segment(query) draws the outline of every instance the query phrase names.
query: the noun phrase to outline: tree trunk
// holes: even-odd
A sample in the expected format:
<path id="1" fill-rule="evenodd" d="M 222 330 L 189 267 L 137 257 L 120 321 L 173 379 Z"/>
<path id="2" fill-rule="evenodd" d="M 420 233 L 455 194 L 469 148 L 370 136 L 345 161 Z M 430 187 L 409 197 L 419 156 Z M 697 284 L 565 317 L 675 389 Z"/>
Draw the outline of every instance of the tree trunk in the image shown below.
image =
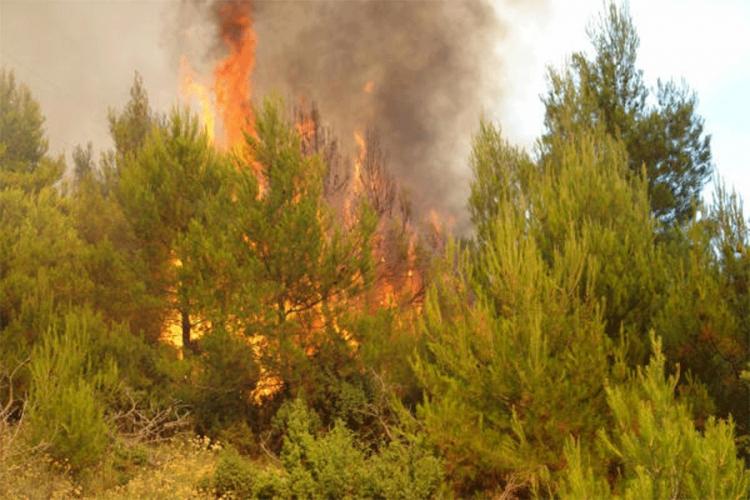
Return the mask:
<path id="1" fill-rule="evenodd" d="M 193 348 L 191 337 L 191 327 L 189 313 L 185 310 L 181 310 L 182 341 L 183 347 L 183 351 L 188 349 L 192 350 Z"/>

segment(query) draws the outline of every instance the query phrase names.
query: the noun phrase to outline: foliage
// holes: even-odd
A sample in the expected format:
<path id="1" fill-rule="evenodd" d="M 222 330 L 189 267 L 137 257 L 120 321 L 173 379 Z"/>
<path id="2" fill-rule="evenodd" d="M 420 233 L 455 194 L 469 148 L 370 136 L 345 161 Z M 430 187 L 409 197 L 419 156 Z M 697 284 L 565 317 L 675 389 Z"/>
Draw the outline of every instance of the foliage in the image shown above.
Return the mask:
<path id="1" fill-rule="evenodd" d="M 277 472 L 262 467 L 243 457 L 232 448 L 228 448 L 222 451 L 211 481 L 212 490 L 218 495 L 224 497 L 268 499 L 282 497 L 286 490 L 285 478 Z"/>
<path id="2" fill-rule="evenodd" d="M 88 303 L 108 321 L 127 325 L 133 332 L 151 334 L 161 328 L 160 299 L 149 292 L 146 285 L 147 267 L 144 250 L 124 212 L 123 208 L 115 197 L 107 194 L 101 181 L 91 174 L 78 179 L 74 191 L 69 198 L 70 215 L 78 235 L 85 245 L 80 260 L 92 283 Z"/>
<path id="3" fill-rule="evenodd" d="M 205 202 L 220 187 L 222 162 L 220 157 L 210 146 L 205 132 L 201 132 L 196 118 L 176 109 L 163 127 L 153 129 L 136 155 L 130 156 L 120 174 L 117 194 L 125 215 L 142 249 L 146 265 L 145 281 L 148 293 L 160 302 L 164 317 L 170 308 L 176 308 L 182 317 L 184 345 L 189 346 L 192 340 L 191 331 L 193 326 L 190 316 L 193 302 L 181 278 L 181 264 L 187 257 L 179 252 L 178 239 L 187 232 L 192 220 L 202 216 Z M 159 331 L 148 332 L 152 338 L 158 337 Z"/>
<path id="4" fill-rule="evenodd" d="M 599 437 L 607 452 L 611 454 L 619 471 L 611 492 L 605 479 L 596 476 L 583 460 L 581 450 L 576 443 L 570 442 L 564 452 L 570 467 L 565 478 L 562 496 L 571 498 L 598 497 L 614 495 L 628 498 L 746 498 L 750 490 L 750 473 L 738 457 L 733 434 L 733 423 L 709 418 L 702 433 L 696 429 L 686 405 L 675 400 L 674 394 L 678 379 L 678 374 L 664 378 L 665 361 L 660 342 L 652 338 L 653 353 L 650 363 L 644 368 L 639 367 L 629 383 L 607 388 L 607 400 L 614 417 L 614 425 L 611 431 L 600 431 Z"/>
<path id="5" fill-rule="evenodd" d="M 605 416 L 602 383 L 608 372 L 609 338 L 633 332 L 630 345 L 637 344 L 642 327 L 650 321 L 650 308 L 657 304 L 654 281 L 658 276 L 645 184 L 627 175 L 625 155 L 619 143 L 600 133 L 582 133 L 572 138 L 555 140 L 545 158 L 537 165 L 516 157 L 494 128 L 484 123 L 475 143 L 473 164 L 477 175 L 472 188 L 474 221 L 480 229 L 469 253 L 459 251 L 446 257 L 455 262 L 456 272 L 438 280 L 425 305 L 424 327 L 427 349 L 416 356 L 415 371 L 428 396 L 419 411 L 431 437 L 447 456 L 453 479 L 467 492 L 503 481 L 507 486 L 529 488 L 540 494 L 552 487 L 554 472 L 561 469 L 560 457 L 567 434 L 591 437 Z M 490 205 L 481 193 L 494 193 Z"/>
<path id="6" fill-rule="evenodd" d="M 36 194 L 28 194 L 16 188 L 0 190 L 0 330 L 4 330 L 4 341 L 0 347 L 0 352 L 13 353 L 23 359 L 23 353 L 27 352 L 25 346 L 34 340 L 38 331 L 34 326 L 48 327 L 44 322 L 44 316 L 52 304 L 83 303 L 92 288 L 82 257 L 84 246 L 76 232 L 73 222 L 65 213 L 65 203 L 53 189 L 46 188 Z"/>
<path id="7" fill-rule="evenodd" d="M 259 360 L 267 371 L 267 379 L 278 385 L 273 394 L 296 394 L 306 391 L 310 397 L 331 373 L 349 369 L 352 352 L 336 320 L 370 282 L 371 260 L 369 241 L 374 227 L 370 211 L 363 207 L 358 223 L 350 228 L 340 228 L 323 198 L 323 164 L 320 157 L 303 155 L 297 131 L 283 119 L 277 103 L 269 101 L 258 111 L 255 127 L 257 136 L 246 136 L 246 149 L 238 149 L 233 157 L 238 169 L 227 171 L 224 185 L 206 203 L 205 219 L 193 219 L 179 246 L 186 293 L 195 299 L 199 312 L 213 325 L 245 335 L 258 346 Z"/>
<path id="8" fill-rule="evenodd" d="M 653 315 L 660 309 L 667 271 L 661 249 L 656 242 L 654 222 L 650 215 L 645 179 L 627 174 L 627 159 L 622 142 L 611 139 L 600 130 L 589 132 L 581 130 L 575 137 L 567 139 L 560 137 L 550 140 L 549 149 L 536 172 L 527 182 L 528 187 L 523 193 L 529 200 L 532 231 L 545 259 L 549 261 L 567 238 L 581 238 L 590 257 L 583 271 L 585 279 L 580 283 L 590 283 L 593 295 L 600 301 L 606 331 L 611 338 L 618 338 L 623 331 L 630 337 L 630 362 L 644 362 L 647 349 L 646 333 L 651 326 Z"/>
<path id="9" fill-rule="evenodd" d="M 503 138 L 500 130 L 481 120 L 479 130 L 474 140 L 470 161 L 473 177 L 468 204 L 473 226 L 476 232 L 476 238 L 481 242 L 490 236 L 492 222 L 499 212 L 504 199 L 516 199 L 520 194 L 520 190 L 529 183 L 527 179 L 534 167 L 530 157 L 523 150 L 513 146 Z"/>
<path id="10" fill-rule="evenodd" d="M 220 429 L 225 428 L 234 421 L 241 421 L 253 417 L 253 395 L 260 377 L 260 368 L 256 362 L 252 347 L 244 337 L 215 328 L 201 339 L 200 366 L 191 400 L 193 405 L 197 428 L 200 432 L 216 434 Z"/>
<path id="11" fill-rule="evenodd" d="M 121 161 L 137 153 L 144 144 L 153 127 L 159 125 L 160 119 L 151 109 L 142 76 L 136 71 L 129 93 L 130 98 L 123 110 L 119 113 L 114 109 L 110 109 L 108 113 L 109 129 L 115 145 L 116 158 Z"/>
<path id="12" fill-rule="evenodd" d="M 698 419 L 705 420 L 712 412 L 714 402 L 719 415 L 726 417 L 731 414 L 736 421 L 739 434 L 744 435 L 750 433 L 750 389 L 741 379 L 741 373 L 750 358 L 750 330 L 745 319 L 750 311 L 750 298 L 748 288 L 750 258 L 748 233 L 740 200 L 718 185 L 713 204 L 702 219 L 695 222 L 688 228 L 686 241 L 678 244 L 687 247 L 674 252 L 668 297 L 663 309 L 656 316 L 654 324 L 664 339 L 665 353 L 705 385 L 712 400 L 710 405 L 704 408 L 696 408 Z"/>
<path id="13" fill-rule="evenodd" d="M 39 104 L 34 100 L 27 86 L 16 82 L 13 72 L 2 68 L 0 72 L 0 188 L 16 187 L 29 191 L 37 192 L 46 186 L 52 185 L 62 174 L 64 167 L 60 160 L 52 160 L 46 156 L 48 147 L 43 128 L 44 119 Z"/>
<path id="14" fill-rule="evenodd" d="M 691 218 L 702 188 L 712 171 L 710 137 L 703 134 L 703 120 L 696 112 L 696 96 L 673 82 L 659 83 L 655 97 L 656 103 L 651 105 L 651 95 L 636 64 L 639 39 L 626 5 L 607 2 L 602 16 L 588 33 L 595 52 L 592 58 L 581 52 L 574 53 L 568 66 L 561 71 L 549 70 L 550 89 L 544 99 L 546 132 L 542 140 L 544 151 L 548 142 L 556 137 L 573 135 L 581 128 L 602 128 L 609 134 L 622 140 L 626 148 L 630 170 L 637 174 L 645 167 L 652 214 L 666 225 L 681 224 Z"/>
<path id="15" fill-rule="evenodd" d="M 49 452 L 58 459 L 67 461 L 76 472 L 99 461 L 110 441 L 109 428 L 104 415 L 104 407 L 96 390 L 114 383 L 117 375 L 115 365 L 110 364 L 101 371 L 95 371 L 90 354 L 91 336 L 85 321 L 71 314 L 67 319 L 63 332 L 52 327 L 33 351 L 29 367 L 31 382 L 27 417 L 31 443 L 43 443 L 49 445 Z"/>
<path id="16" fill-rule="evenodd" d="M 316 429 L 316 420 L 302 400 L 296 400 L 282 410 L 285 430 L 284 443 L 280 458 L 280 468 L 259 466 L 242 457 L 232 449 L 224 450 L 211 482 L 218 494 L 231 493 L 239 497 L 272 498 L 431 498 L 441 490 L 443 473 L 441 461 L 430 453 L 424 442 L 395 440 L 375 453 L 370 453 L 358 443 L 354 434 L 339 421 L 328 433 L 321 434 Z"/>

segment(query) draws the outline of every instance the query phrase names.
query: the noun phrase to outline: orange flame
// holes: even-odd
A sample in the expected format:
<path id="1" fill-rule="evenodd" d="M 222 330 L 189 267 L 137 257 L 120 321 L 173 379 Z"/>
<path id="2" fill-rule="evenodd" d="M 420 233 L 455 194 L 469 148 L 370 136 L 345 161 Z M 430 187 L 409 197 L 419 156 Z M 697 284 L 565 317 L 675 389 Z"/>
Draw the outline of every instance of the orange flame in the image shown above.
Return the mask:
<path id="1" fill-rule="evenodd" d="M 197 81 L 193 70 L 185 56 L 182 56 L 180 60 L 181 86 L 181 94 L 187 99 L 195 99 L 198 103 L 200 107 L 200 116 L 210 141 L 214 142 L 215 126 L 215 115 L 210 93 L 208 88 Z"/>
<path id="2" fill-rule="evenodd" d="M 346 217 L 351 223 L 357 215 L 354 213 L 356 201 L 362 194 L 364 189 L 362 177 L 362 171 L 367 153 L 367 148 L 365 138 L 360 130 L 355 130 L 353 135 L 357 148 L 357 156 L 354 160 L 351 182 L 348 192 L 346 196 L 344 209 Z"/>
<path id="3" fill-rule="evenodd" d="M 294 125 L 301 140 L 306 141 L 310 141 L 315 133 L 315 129 L 316 125 L 311 117 L 305 117 L 300 121 L 299 121 Z"/>
<path id="4" fill-rule="evenodd" d="M 251 92 L 250 79 L 255 63 L 256 36 L 252 28 L 251 5 L 248 1 L 234 1 L 221 4 L 218 12 L 220 23 L 220 33 L 229 54 L 215 66 L 214 73 L 214 89 L 217 106 L 223 122 L 225 144 L 230 148 L 243 140 L 243 131 L 253 132 L 253 115 L 251 105 Z"/>

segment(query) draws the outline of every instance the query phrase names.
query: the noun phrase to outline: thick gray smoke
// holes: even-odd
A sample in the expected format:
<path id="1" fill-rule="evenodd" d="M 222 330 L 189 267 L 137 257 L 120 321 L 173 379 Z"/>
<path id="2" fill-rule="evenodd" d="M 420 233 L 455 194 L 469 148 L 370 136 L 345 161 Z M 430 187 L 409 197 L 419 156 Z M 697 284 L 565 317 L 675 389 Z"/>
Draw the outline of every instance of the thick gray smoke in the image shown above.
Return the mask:
<path id="1" fill-rule="evenodd" d="M 497 47 L 544 16 L 543 0 L 476 0 L 416 1 L 364 0 L 312 1 L 254 1 L 252 5 L 257 42 L 257 57 L 253 79 L 253 94 L 256 100 L 272 91 L 283 95 L 292 107 L 300 99 L 315 103 L 349 154 L 355 153 L 353 131 L 376 128 L 389 157 L 389 167 L 421 213 L 432 207 L 457 217 L 459 226 L 465 219 L 465 203 L 470 173 L 466 167 L 470 141 L 482 111 L 511 122 L 506 101 L 511 84 L 542 71 L 534 66 L 533 53 L 508 63 L 513 54 L 527 54 L 529 48 L 511 45 L 498 55 Z M 70 152 L 75 145 L 92 141 L 98 151 L 111 146 L 106 119 L 106 108 L 124 106 L 135 70 L 142 74 L 153 106 L 162 113 L 179 102 L 179 59 L 184 53 L 198 74 L 210 78 L 214 64 L 226 51 L 218 33 L 215 1 L 147 2 L 36 2 L 0 0 L 0 64 L 15 71 L 19 80 L 29 85 L 46 115 L 52 153 Z M 371 80 L 372 92 L 363 91 Z"/>
<path id="2" fill-rule="evenodd" d="M 459 226 L 466 221 L 465 206 L 468 185 L 467 156 L 472 132 L 476 129 L 482 108 L 498 98 L 490 84 L 492 73 L 502 71 L 493 49 L 505 30 L 489 2 L 432 1 L 428 2 L 367 0 L 363 1 L 252 1 L 254 28 L 257 35 L 257 52 L 253 83 L 255 97 L 274 92 L 282 94 L 291 104 L 300 99 L 317 104 L 322 116 L 351 154 L 354 150 L 352 136 L 355 130 L 375 129 L 389 158 L 389 167 L 403 189 L 407 191 L 419 216 L 431 208 L 456 218 Z M 212 23 L 216 5 L 190 3 L 185 5 L 180 19 Z M 221 55 L 221 44 L 215 40 L 204 47 L 203 57 L 210 60 Z M 193 24 L 192 31 L 202 31 Z"/>
<path id="3" fill-rule="evenodd" d="M 306 97 L 318 103 L 323 118 L 328 120 L 343 141 L 350 141 L 354 129 L 375 128 L 389 157 L 389 167 L 402 187 L 406 189 L 419 213 L 431 207 L 463 219 L 468 182 L 465 166 L 468 144 L 488 95 L 488 72 L 501 70 L 493 59 L 493 46 L 503 29 L 490 4 L 483 2 L 420 2 L 372 0 L 368 1 L 286 2 L 257 2 L 253 11 L 258 38 L 255 82 L 259 90 L 281 89 L 286 95 Z M 371 81 L 371 92 L 364 91 Z"/>

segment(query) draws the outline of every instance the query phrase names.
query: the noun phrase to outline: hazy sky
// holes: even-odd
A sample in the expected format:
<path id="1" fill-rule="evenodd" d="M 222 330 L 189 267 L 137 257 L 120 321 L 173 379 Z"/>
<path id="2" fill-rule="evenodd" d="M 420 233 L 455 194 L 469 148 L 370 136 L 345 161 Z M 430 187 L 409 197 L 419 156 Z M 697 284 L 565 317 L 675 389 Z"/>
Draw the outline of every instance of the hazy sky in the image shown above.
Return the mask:
<path id="1" fill-rule="evenodd" d="M 718 174 L 737 189 L 750 204 L 750 122 L 750 0 L 630 0 L 630 10 L 641 39 L 638 64 L 643 70 L 648 83 L 655 85 L 657 78 L 683 80 L 698 94 L 698 112 L 705 118 L 705 131 L 712 135 L 712 150 Z M 508 38 L 499 42 L 499 50 L 506 54 L 510 53 L 518 73 L 511 71 L 499 76 L 507 80 L 509 89 L 498 108 L 498 118 L 504 125 L 504 131 L 520 143 L 529 144 L 542 127 L 543 109 L 538 97 L 545 90 L 544 69 L 549 63 L 559 67 L 572 51 L 589 49 L 585 32 L 586 26 L 601 10 L 601 0 L 558 0 L 549 2 L 546 15 L 530 19 L 521 11 L 513 25 L 523 27 L 511 31 Z M 508 12 L 501 6 L 503 1 L 498 1 L 498 10 Z"/>
<path id="2" fill-rule="evenodd" d="M 45 111 L 52 152 L 69 152 L 74 146 L 91 140 L 98 149 L 110 146 L 106 126 L 106 107 L 123 105 L 135 69 L 142 72 L 153 106 L 164 111 L 176 102 L 178 85 L 178 58 L 171 29 L 178 0 L 66 1 L 0 0 L 0 65 L 13 69 L 19 79 L 29 85 Z M 648 82 L 655 83 L 657 77 L 683 79 L 698 93 L 699 111 L 706 120 L 706 130 L 712 135 L 714 159 L 720 175 L 750 200 L 750 179 L 746 149 L 750 141 L 750 40 L 745 30 L 750 26 L 750 2 L 741 0 L 630 0 L 631 11 L 641 38 L 640 63 Z M 600 0 L 550 0 L 543 6 L 530 9 L 520 0 L 496 0 L 496 12 L 507 21 L 505 33 L 499 33 L 496 49 L 499 61 L 496 77 L 501 93 L 486 96 L 486 113 L 501 124 L 509 138 L 527 146 L 540 131 L 543 112 L 539 99 L 545 88 L 545 67 L 550 64 L 559 66 L 571 51 L 588 48 L 584 27 L 603 6 Z"/>

